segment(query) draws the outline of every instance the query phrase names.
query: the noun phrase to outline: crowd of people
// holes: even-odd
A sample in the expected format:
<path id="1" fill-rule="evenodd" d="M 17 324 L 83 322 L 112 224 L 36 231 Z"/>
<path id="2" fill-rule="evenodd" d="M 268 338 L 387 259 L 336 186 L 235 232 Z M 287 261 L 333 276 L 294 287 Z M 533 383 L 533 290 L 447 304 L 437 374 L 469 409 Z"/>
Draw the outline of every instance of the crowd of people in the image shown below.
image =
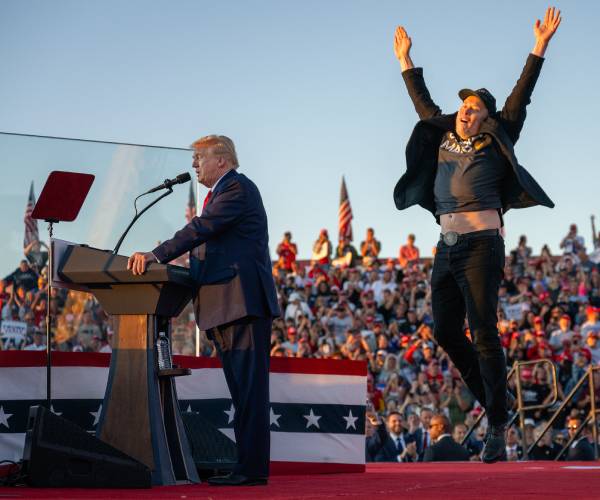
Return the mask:
<path id="1" fill-rule="evenodd" d="M 414 234 L 409 236 L 395 258 L 381 258 L 381 245 L 370 228 L 357 249 L 348 238 L 342 238 L 335 249 L 325 228 L 314 243 L 310 263 L 297 260 L 298 250 L 290 232 L 285 234 L 276 251 L 273 272 L 283 315 L 274 321 L 271 338 L 271 356 L 364 360 L 368 363 L 367 460 L 412 462 L 426 460 L 465 459 L 479 460 L 485 429 L 485 417 L 463 446 L 459 445 L 482 409 L 434 338 L 429 284 L 433 260 L 421 258 Z M 499 295 L 498 328 L 509 366 L 516 361 L 549 359 L 553 364 L 529 365 L 521 370 L 522 401 L 528 406 L 548 404 L 553 400 L 553 366 L 556 371 L 558 401 L 562 401 L 590 366 L 600 363 L 600 245 L 596 237 L 588 249 L 574 224 L 560 244 L 562 255 L 552 255 L 547 245 L 535 257 L 524 235 L 508 256 Z M 53 287 L 48 298 L 47 270 L 44 257 L 30 251 L 15 271 L 0 281 L 1 349 L 45 350 L 47 301 L 52 313 L 53 348 L 66 351 L 110 352 L 113 330 L 111 320 L 92 296 Z M 533 458 L 553 459 L 570 436 L 579 433 L 576 441 L 564 456 L 573 459 L 593 459 L 590 428 L 581 429 L 590 407 L 590 391 L 584 386 L 532 451 Z M 190 306 L 173 322 L 172 351 L 178 354 L 215 356 L 214 346 L 201 331 L 197 347 L 193 313 Z M 553 409 L 527 410 L 524 437 L 516 425 L 508 430 L 507 449 L 509 460 L 521 460 L 524 446 L 540 435 Z M 471 335 L 465 321 L 465 335 Z M 509 385 L 515 390 L 514 376 Z"/>
<path id="2" fill-rule="evenodd" d="M 371 228 L 358 248 L 343 237 L 335 249 L 324 228 L 314 243 L 311 261 L 302 266 L 296 259 L 299 250 L 288 232 L 278 246 L 274 274 L 285 314 L 273 324 L 272 356 L 285 356 L 364 360 L 368 363 L 367 459 L 374 461 L 415 461 L 465 458 L 464 449 L 471 460 L 479 460 L 486 429 L 485 418 L 461 447 L 465 434 L 483 410 L 462 381 L 458 372 L 434 338 L 430 290 L 431 260 L 422 258 L 411 233 L 395 259 L 381 259 L 381 245 Z M 581 429 L 590 408 L 590 396 L 586 386 L 579 391 L 547 432 L 542 433 L 553 410 L 570 392 L 591 364 L 600 363 L 600 267 L 600 246 L 595 236 L 589 252 L 574 223 L 560 243 L 562 255 L 552 255 L 547 245 L 535 257 L 524 235 L 507 257 L 504 276 L 499 293 L 498 328 L 509 368 L 516 361 L 550 360 L 545 363 L 527 365 L 521 371 L 522 400 L 525 406 L 549 405 L 554 400 L 553 373 L 557 375 L 557 403 L 552 407 L 526 411 L 525 436 L 521 436 L 521 427 L 511 426 L 507 438 L 507 454 L 509 461 L 523 458 L 523 447 L 542 437 L 530 455 L 536 459 L 554 459 L 570 436 L 578 435 L 563 459 L 593 459 L 590 428 Z M 516 393 L 514 376 L 509 383 L 512 393 Z M 468 324 L 464 322 L 465 335 L 470 336 Z"/>

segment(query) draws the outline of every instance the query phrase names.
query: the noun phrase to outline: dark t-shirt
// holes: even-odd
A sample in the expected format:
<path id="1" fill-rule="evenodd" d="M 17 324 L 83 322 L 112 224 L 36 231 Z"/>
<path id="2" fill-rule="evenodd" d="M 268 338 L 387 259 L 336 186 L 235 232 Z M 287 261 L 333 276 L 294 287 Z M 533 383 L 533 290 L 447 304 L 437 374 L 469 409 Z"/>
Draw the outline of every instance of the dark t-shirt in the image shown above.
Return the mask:
<path id="1" fill-rule="evenodd" d="M 502 208 L 502 203 L 500 195 L 502 182 L 506 173 L 506 161 L 494 145 L 491 136 L 484 134 L 472 137 L 466 140 L 460 140 L 451 132 L 447 132 L 440 145 L 438 157 L 438 164 L 434 186 L 434 194 L 436 209 L 436 215 L 459 212 Z"/>
<path id="2" fill-rule="evenodd" d="M 5 278 L 5 282 L 14 283 L 15 288 L 23 287 L 27 291 L 37 288 L 38 274 L 34 270 L 30 268 L 25 271 L 21 271 L 18 267 L 12 274 Z"/>

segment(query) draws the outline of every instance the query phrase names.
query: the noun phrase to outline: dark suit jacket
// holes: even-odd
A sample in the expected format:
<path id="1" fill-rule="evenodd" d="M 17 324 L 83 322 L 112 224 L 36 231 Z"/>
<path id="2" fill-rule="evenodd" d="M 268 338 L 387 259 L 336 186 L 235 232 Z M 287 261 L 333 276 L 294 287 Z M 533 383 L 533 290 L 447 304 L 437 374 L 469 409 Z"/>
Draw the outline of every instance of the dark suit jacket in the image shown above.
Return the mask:
<path id="1" fill-rule="evenodd" d="M 398 448 L 388 432 L 384 424 L 381 424 L 373 435 L 367 439 L 366 448 L 367 461 L 380 462 L 398 462 L 398 457 L 405 449 L 401 446 Z M 403 461 L 408 462 L 414 461 L 408 455 Z M 406 444 L 410 443 L 411 439 L 404 434 Z"/>
<path id="2" fill-rule="evenodd" d="M 583 437 L 578 439 L 578 441 L 575 447 L 571 447 L 568 452 L 566 460 L 571 461 L 594 461 L 594 451 L 592 446 L 587 438 Z"/>
<path id="3" fill-rule="evenodd" d="M 153 253 L 161 263 L 167 262 L 191 250 L 190 269 L 199 286 L 195 302 L 196 319 L 200 329 L 205 330 L 234 321 L 247 316 L 274 317 L 280 314 L 272 273 L 268 244 L 267 218 L 258 187 L 244 175 L 232 170 L 221 179 L 200 216 L 196 217 L 173 237 L 154 249 Z"/>
<path id="4" fill-rule="evenodd" d="M 402 73 L 410 96 L 421 121 L 416 124 L 406 149 L 407 170 L 396 185 L 394 191 L 394 201 L 399 210 L 418 204 L 435 215 L 434 184 L 437 167 L 439 147 L 445 133 L 455 129 L 456 113 L 449 115 L 442 115 L 442 111 L 432 100 L 423 79 L 422 68 L 413 68 Z M 514 145 L 518 140 L 526 115 L 526 110 L 544 59 L 530 54 L 518 82 L 506 101 L 502 110 L 491 115 L 482 123 L 481 132 L 491 135 L 504 158 L 510 166 L 501 191 L 501 198 L 504 213 L 511 208 L 524 208 L 536 205 L 542 205 L 552 208 L 554 204 L 534 179 L 518 162 L 514 152 Z"/>
<path id="5" fill-rule="evenodd" d="M 423 461 L 426 462 L 454 461 L 469 461 L 470 455 L 466 449 L 454 441 L 451 436 L 444 436 L 444 437 L 426 449 L 424 455 Z"/>

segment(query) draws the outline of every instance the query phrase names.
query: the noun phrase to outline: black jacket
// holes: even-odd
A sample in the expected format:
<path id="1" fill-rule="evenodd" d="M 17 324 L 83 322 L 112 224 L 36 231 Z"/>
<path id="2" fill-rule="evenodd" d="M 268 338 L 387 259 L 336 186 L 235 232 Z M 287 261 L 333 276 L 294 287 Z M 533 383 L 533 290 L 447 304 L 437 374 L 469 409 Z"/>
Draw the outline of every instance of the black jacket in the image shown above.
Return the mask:
<path id="1" fill-rule="evenodd" d="M 398 448 L 388 432 L 384 424 L 380 424 L 373 435 L 367 438 L 366 443 L 366 453 L 367 461 L 372 462 L 398 462 L 398 457 L 402 452 L 404 448 L 401 446 Z M 403 460 L 405 462 L 412 462 L 413 460 L 410 456 L 406 456 Z M 412 441 L 404 434 L 407 445 Z"/>
<path id="2" fill-rule="evenodd" d="M 537 444 L 532 450 L 529 458 L 532 460 L 554 460 L 560 451 L 560 448 L 553 444 L 552 446 L 542 445 Z"/>
<path id="3" fill-rule="evenodd" d="M 274 317 L 280 315 L 272 273 L 268 245 L 267 217 L 257 186 L 244 175 L 232 170 L 221 179 L 200 216 L 196 217 L 175 235 L 154 249 L 153 253 L 161 263 L 168 262 L 188 251 L 194 250 L 190 259 L 190 270 L 200 287 L 195 302 L 196 319 L 200 329 L 204 330 L 228 323 L 247 316 Z M 206 244 L 202 252 L 197 251 L 201 244 Z"/>
<path id="4" fill-rule="evenodd" d="M 470 455 L 466 449 L 454 441 L 450 435 L 444 437 L 426 449 L 424 453 L 423 462 L 456 461 L 469 461 Z"/>
<path id="5" fill-rule="evenodd" d="M 594 450 L 588 439 L 584 437 L 580 437 L 574 446 L 572 445 L 568 452 L 566 460 L 571 461 L 594 461 Z"/>
<path id="6" fill-rule="evenodd" d="M 413 68 L 402 73 L 410 96 L 420 119 L 413 131 L 406 149 L 406 159 L 407 169 L 396 185 L 394 191 L 394 199 L 397 209 L 402 210 L 417 204 L 435 214 L 434 192 L 433 188 L 437 167 L 439 146 L 445 133 L 455 129 L 456 113 L 449 115 L 443 115 L 441 110 L 432 100 L 423 79 L 422 68 Z M 518 163 L 514 150 L 514 146 L 518 139 L 526 116 L 526 109 L 542 66 L 543 59 L 530 53 L 518 82 L 507 99 L 501 111 L 492 114 L 482 123 L 481 132 L 491 135 L 504 158 L 510 167 L 502 188 L 501 197 L 504 212 L 511 208 L 524 208 L 536 205 L 542 205 L 552 208 L 554 204 L 530 174 Z"/>

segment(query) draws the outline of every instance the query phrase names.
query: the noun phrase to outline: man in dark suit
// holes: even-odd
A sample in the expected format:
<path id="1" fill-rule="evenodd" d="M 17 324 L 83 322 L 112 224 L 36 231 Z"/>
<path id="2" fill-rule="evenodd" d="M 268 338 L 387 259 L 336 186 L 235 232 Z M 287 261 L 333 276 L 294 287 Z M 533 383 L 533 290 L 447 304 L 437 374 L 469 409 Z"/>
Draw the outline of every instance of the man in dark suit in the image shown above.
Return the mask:
<path id="1" fill-rule="evenodd" d="M 199 285 L 195 306 L 197 324 L 215 343 L 235 409 L 234 427 L 238 456 L 238 461 L 231 475 L 209 478 L 209 483 L 217 485 L 245 485 L 266 484 L 269 471 L 270 438 L 269 401 L 269 350 L 272 318 L 280 314 L 272 275 L 268 244 L 267 218 L 260 194 L 255 184 L 244 175 L 236 172 L 238 162 L 233 142 L 228 137 L 211 135 L 200 139 L 193 144 L 193 165 L 199 182 L 210 189 L 204 203 L 203 211 L 170 239 L 159 245 L 151 252 L 132 254 L 127 265 L 136 274 L 144 273 L 147 265 L 153 262 L 166 263 L 190 250 L 190 270 Z"/>
<path id="2" fill-rule="evenodd" d="M 375 431 L 367 439 L 367 453 L 373 462 L 416 462 L 418 458 L 417 449 L 417 443 L 406 435 L 402 415 L 397 412 L 390 412 L 387 417 L 387 427 L 377 420 L 371 421 Z"/>
<path id="3" fill-rule="evenodd" d="M 469 461 L 470 455 L 468 451 L 453 440 L 451 433 L 451 425 L 449 419 L 443 415 L 434 415 L 431 420 L 429 432 L 433 444 L 425 450 L 423 462 L 458 461 Z"/>
<path id="4" fill-rule="evenodd" d="M 583 429 L 580 434 L 570 446 L 566 459 L 569 461 L 594 461 L 594 450 L 587 437 L 587 429 Z M 567 428 L 570 438 L 578 432 L 582 424 L 581 418 L 569 418 L 567 424 Z"/>

